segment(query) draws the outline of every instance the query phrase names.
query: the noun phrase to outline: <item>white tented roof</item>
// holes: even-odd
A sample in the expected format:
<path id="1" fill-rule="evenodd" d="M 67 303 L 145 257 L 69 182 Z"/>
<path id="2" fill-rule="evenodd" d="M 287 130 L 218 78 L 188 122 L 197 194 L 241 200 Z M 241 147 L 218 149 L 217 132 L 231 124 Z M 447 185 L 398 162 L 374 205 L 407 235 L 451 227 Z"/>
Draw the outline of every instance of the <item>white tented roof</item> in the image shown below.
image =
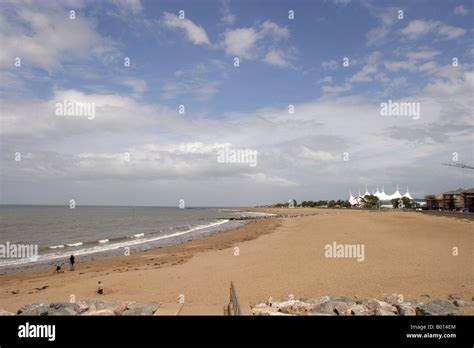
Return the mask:
<path id="1" fill-rule="evenodd" d="M 398 184 L 397 187 L 396 192 L 395 192 L 391 195 L 389 196 L 391 200 L 396 199 L 401 199 L 402 197 L 402 196 L 399 191 Z"/>
<path id="2" fill-rule="evenodd" d="M 406 193 L 402 196 L 407 198 L 409 198 L 407 199 L 413 200 L 413 199 L 409 192 L 408 188 L 407 186 L 407 190 Z"/>

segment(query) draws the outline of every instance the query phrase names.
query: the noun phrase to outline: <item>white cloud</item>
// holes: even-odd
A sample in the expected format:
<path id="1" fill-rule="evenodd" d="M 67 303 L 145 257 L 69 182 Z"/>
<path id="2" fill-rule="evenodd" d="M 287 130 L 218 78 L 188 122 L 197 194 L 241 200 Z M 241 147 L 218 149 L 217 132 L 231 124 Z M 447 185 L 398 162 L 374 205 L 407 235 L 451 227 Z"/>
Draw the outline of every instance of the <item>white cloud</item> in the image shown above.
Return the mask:
<path id="1" fill-rule="evenodd" d="M 115 42 L 109 38 L 101 36 L 96 30 L 94 22 L 90 21 L 85 17 L 77 16 L 73 21 L 69 17 L 68 8 L 61 7 L 60 3 L 55 3 L 59 7 L 50 6 L 51 4 L 41 3 L 45 7 L 34 7 L 27 3 L 16 6 L 13 1 L 11 10 L 16 14 L 16 18 L 13 17 L 0 21 L 1 28 L 0 39 L 2 43 L 2 49 L 0 53 L 0 66 L 13 66 L 15 57 L 20 57 L 25 65 L 35 65 L 51 72 L 62 69 L 62 65 L 73 57 L 77 60 L 89 60 L 100 57 L 106 60 L 114 59 L 118 52 Z"/>
<path id="2" fill-rule="evenodd" d="M 332 83 L 333 81 L 333 77 L 329 75 L 328 75 L 323 78 L 319 80 L 318 79 L 318 83 Z"/>
<path id="3" fill-rule="evenodd" d="M 224 33 L 224 37 L 222 44 L 227 54 L 246 59 L 255 60 L 260 59 L 266 63 L 280 67 L 293 67 L 292 61 L 295 60 L 296 50 L 294 47 L 284 47 L 278 43 L 282 40 L 286 40 L 291 36 L 288 28 L 280 26 L 272 21 L 267 20 L 257 27 L 247 27 L 228 30 Z"/>
<path id="4" fill-rule="evenodd" d="M 224 35 L 224 45 L 226 53 L 231 55 L 235 55 L 242 58 L 253 59 L 256 55 L 255 43 L 259 38 L 257 31 L 253 28 L 238 28 L 240 29 L 230 30 L 226 31 Z"/>
<path id="5" fill-rule="evenodd" d="M 426 35 L 431 32 L 439 26 L 439 22 L 435 21 L 423 20 L 413 20 L 404 28 L 400 31 L 405 35 L 411 39 L 416 39 Z"/>
<path id="6" fill-rule="evenodd" d="M 173 14 L 168 12 L 164 12 L 163 19 L 163 23 L 166 27 L 182 29 L 185 33 L 188 40 L 197 45 L 211 45 L 206 32 L 201 26 L 197 25 L 192 21 L 186 18 L 181 19 L 177 16 Z"/>
<path id="7" fill-rule="evenodd" d="M 134 93 L 142 93 L 146 91 L 147 89 L 147 85 L 146 81 L 139 79 L 127 79 L 122 82 L 123 84 L 128 86 L 131 87 Z"/>
<path id="8" fill-rule="evenodd" d="M 455 7 L 453 12 L 458 15 L 465 16 L 469 14 L 469 11 L 462 5 L 458 5 L 460 6 Z"/>
<path id="9" fill-rule="evenodd" d="M 377 72 L 377 68 L 376 65 L 372 65 L 366 64 L 362 69 L 352 76 L 348 81 L 352 83 L 357 82 L 368 82 L 373 80 L 371 79 L 373 79 L 371 75 L 375 74 Z"/>
<path id="10" fill-rule="evenodd" d="M 441 25 L 438 32 L 439 34 L 440 35 L 448 39 L 454 39 L 463 36 L 466 32 L 466 30 L 462 28 L 455 27 L 446 25 Z"/>
<path id="11" fill-rule="evenodd" d="M 264 61 L 272 65 L 274 65 L 280 67 L 284 67 L 284 68 L 292 66 L 289 58 L 285 57 L 285 52 L 284 54 L 281 50 L 275 49 L 271 49 L 265 56 Z"/>
<path id="12" fill-rule="evenodd" d="M 125 19 L 131 15 L 137 15 L 141 13 L 143 9 L 143 7 L 140 0 L 112 0 L 109 2 L 115 5 L 113 9 L 108 8 L 108 14 L 124 18 Z"/>
<path id="13" fill-rule="evenodd" d="M 338 69 L 338 64 L 336 60 L 329 60 L 327 61 L 323 61 L 321 64 L 322 68 L 326 70 L 334 70 Z"/>
<path id="14" fill-rule="evenodd" d="M 274 185 L 286 187 L 299 186 L 299 184 L 295 182 L 281 177 L 275 176 L 270 176 L 263 173 L 257 173 L 255 174 L 244 174 L 245 177 L 247 177 L 253 181 L 260 184 Z"/>
<path id="15" fill-rule="evenodd" d="M 319 151 L 314 151 L 304 146 L 303 145 L 300 157 L 316 161 L 335 161 L 340 159 L 340 157 L 332 155 L 331 153 L 325 151 L 317 150 Z"/>
<path id="16" fill-rule="evenodd" d="M 422 20 L 412 20 L 406 27 L 401 30 L 401 33 L 410 39 L 415 40 L 427 35 L 428 34 L 433 32 L 439 36 L 445 39 L 454 39 L 464 35 L 466 32 L 466 30 L 462 28 L 445 25 L 438 21 Z"/>
<path id="17" fill-rule="evenodd" d="M 348 83 L 346 83 L 342 85 L 330 86 L 326 85 L 322 87 L 323 92 L 330 94 L 338 94 L 349 91 L 352 89 L 352 85 Z"/>
<path id="18" fill-rule="evenodd" d="M 235 23 L 236 19 L 236 15 L 231 12 L 230 8 L 229 1 L 222 1 L 222 6 L 221 10 L 222 14 L 221 21 L 226 24 L 231 25 Z"/>
<path id="19" fill-rule="evenodd" d="M 427 50 L 422 50 L 420 51 L 407 52 L 406 55 L 409 58 L 415 60 L 425 60 L 432 59 L 441 53 L 439 51 Z"/>

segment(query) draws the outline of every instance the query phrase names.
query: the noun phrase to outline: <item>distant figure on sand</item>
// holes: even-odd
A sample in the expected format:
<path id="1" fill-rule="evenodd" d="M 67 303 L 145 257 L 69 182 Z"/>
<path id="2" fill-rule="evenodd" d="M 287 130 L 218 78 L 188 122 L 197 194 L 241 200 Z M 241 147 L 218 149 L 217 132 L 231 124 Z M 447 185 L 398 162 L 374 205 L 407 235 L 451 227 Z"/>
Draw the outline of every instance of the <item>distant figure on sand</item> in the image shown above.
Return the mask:
<path id="1" fill-rule="evenodd" d="M 55 273 L 61 273 L 63 272 L 61 268 L 62 266 L 62 264 L 60 263 L 58 263 L 56 264 Z"/>
<path id="2" fill-rule="evenodd" d="M 101 282 L 102 281 L 98 281 L 98 286 L 97 293 L 101 295 L 103 294 L 103 286 Z"/>
<path id="3" fill-rule="evenodd" d="M 74 267 L 75 259 L 74 255 L 71 255 L 69 259 L 70 263 L 70 271 L 74 271 Z"/>

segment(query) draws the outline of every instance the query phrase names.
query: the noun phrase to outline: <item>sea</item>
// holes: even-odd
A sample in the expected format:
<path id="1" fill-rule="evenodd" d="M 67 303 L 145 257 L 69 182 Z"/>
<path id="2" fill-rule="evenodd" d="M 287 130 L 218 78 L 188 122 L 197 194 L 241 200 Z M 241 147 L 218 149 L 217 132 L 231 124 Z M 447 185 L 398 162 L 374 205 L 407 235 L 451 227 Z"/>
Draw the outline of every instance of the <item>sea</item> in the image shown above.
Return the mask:
<path id="1" fill-rule="evenodd" d="M 117 255 L 125 255 L 140 251 L 176 244 L 189 240 L 235 228 L 245 224 L 248 220 L 234 220 L 233 218 L 258 216 L 271 214 L 222 208 L 200 208 L 154 207 L 76 206 L 73 210 L 68 206 L 34 206 L 0 205 L 0 274 L 50 267 L 67 263 L 70 255 L 74 255 L 77 262 L 92 260 Z M 19 250 L 28 245 L 35 255 L 28 255 L 25 251 L 14 254 L 13 249 Z"/>

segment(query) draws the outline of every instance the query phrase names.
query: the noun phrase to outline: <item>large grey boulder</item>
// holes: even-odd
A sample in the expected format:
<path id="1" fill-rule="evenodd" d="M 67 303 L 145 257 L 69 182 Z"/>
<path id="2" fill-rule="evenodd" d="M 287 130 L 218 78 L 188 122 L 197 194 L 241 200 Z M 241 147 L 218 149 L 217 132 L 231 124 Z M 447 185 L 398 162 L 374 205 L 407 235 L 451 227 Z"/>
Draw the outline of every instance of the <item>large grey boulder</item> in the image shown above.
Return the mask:
<path id="1" fill-rule="evenodd" d="M 31 304 L 28 304 L 21 307 L 17 312 L 18 315 L 33 316 L 44 316 L 48 315 L 48 312 L 49 308 L 47 305 L 40 303 L 35 303 Z"/>
<path id="2" fill-rule="evenodd" d="M 51 302 L 49 306 L 48 312 L 48 316 L 73 316 L 78 315 L 78 314 L 76 310 L 76 304 L 74 303 L 60 302 Z"/>
<path id="3" fill-rule="evenodd" d="M 454 315 L 458 315 L 458 309 L 455 305 L 450 302 L 446 300 L 435 300 L 426 304 L 416 307 L 416 311 L 417 315 L 422 316 Z"/>
<path id="4" fill-rule="evenodd" d="M 335 308 L 336 302 L 331 301 L 327 301 L 315 306 L 311 309 L 309 314 L 314 315 L 320 315 L 325 316 L 329 315 L 329 316 L 338 314 L 335 312 Z"/>
<path id="5" fill-rule="evenodd" d="M 133 303 L 128 303 L 126 307 L 126 311 L 125 309 L 122 314 L 124 316 L 137 316 L 152 315 L 157 311 L 160 306 L 160 303 L 156 302 L 145 303 L 131 302 Z"/>

